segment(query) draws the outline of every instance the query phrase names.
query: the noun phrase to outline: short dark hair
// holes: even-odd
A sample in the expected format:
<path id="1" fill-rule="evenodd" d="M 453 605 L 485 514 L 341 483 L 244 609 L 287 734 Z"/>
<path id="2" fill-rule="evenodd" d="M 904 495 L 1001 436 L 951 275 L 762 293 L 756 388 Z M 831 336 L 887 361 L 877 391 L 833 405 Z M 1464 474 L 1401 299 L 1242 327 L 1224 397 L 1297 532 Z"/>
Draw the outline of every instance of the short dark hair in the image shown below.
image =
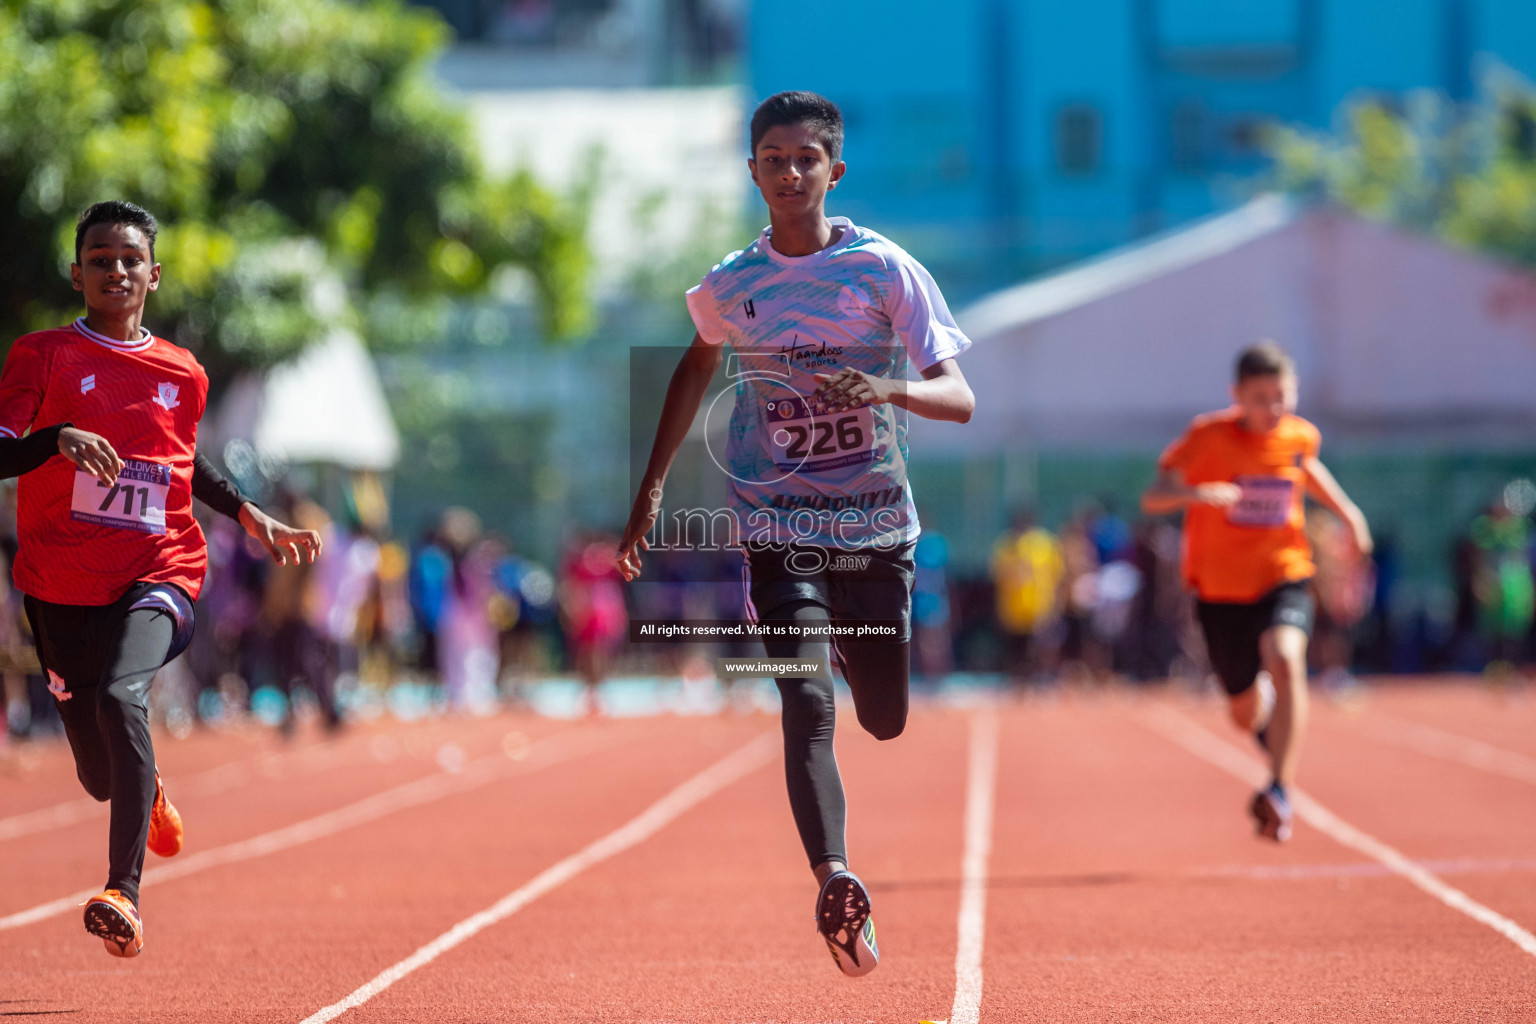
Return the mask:
<path id="1" fill-rule="evenodd" d="M 764 135 L 772 128 L 783 125 L 803 125 L 814 131 L 833 162 L 840 159 L 844 136 L 843 118 L 840 110 L 835 103 L 816 93 L 804 91 L 784 91 L 769 97 L 756 108 L 750 123 L 750 144 L 753 158 Z"/>
<path id="2" fill-rule="evenodd" d="M 1288 353 L 1273 341 L 1265 341 L 1245 349 L 1240 353 L 1235 368 L 1236 383 L 1241 384 L 1252 378 L 1264 376 L 1280 376 L 1294 373 L 1294 362 Z"/>
<path id="3" fill-rule="evenodd" d="M 75 236 L 75 263 L 80 264 L 83 240 L 86 232 L 90 227 L 100 224 L 120 224 L 136 227 L 145 235 L 149 243 L 150 257 L 153 262 L 158 225 L 154 216 L 144 209 L 132 203 L 122 200 L 110 200 L 93 204 L 81 214 L 77 224 Z"/>

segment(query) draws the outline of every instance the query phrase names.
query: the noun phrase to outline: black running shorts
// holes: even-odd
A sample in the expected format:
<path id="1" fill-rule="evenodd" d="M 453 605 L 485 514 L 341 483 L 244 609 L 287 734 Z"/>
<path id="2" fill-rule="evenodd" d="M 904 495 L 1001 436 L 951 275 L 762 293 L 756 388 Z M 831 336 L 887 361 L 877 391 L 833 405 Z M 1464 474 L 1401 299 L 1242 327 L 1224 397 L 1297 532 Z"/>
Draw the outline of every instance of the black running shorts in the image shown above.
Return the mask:
<path id="1" fill-rule="evenodd" d="M 827 609 L 834 625 L 889 624 L 897 629 L 896 635 L 882 638 L 895 642 L 909 642 L 911 635 L 911 595 L 915 579 L 914 542 L 888 549 L 873 546 L 851 549 L 836 549 L 804 545 L 744 545 L 749 610 L 757 622 L 769 621 L 783 606 L 807 600 Z"/>
<path id="2" fill-rule="evenodd" d="M 1309 579 L 1283 584 L 1253 603 L 1197 602 L 1198 617 L 1205 637 L 1211 665 L 1229 695 L 1236 696 L 1252 686 L 1262 665 L 1260 638 L 1270 628 L 1282 625 L 1296 626 L 1311 636 L 1315 610 Z"/>

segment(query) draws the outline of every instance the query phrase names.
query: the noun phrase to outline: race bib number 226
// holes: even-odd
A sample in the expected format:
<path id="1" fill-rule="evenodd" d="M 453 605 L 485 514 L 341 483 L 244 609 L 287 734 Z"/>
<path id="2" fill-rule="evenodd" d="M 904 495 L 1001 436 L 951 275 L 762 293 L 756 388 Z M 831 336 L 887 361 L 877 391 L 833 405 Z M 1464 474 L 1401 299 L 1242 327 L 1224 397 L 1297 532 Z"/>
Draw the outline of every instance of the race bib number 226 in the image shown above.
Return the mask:
<path id="1" fill-rule="evenodd" d="M 869 405 L 833 414 L 798 397 L 769 400 L 765 409 L 771 447 L 777 468 L 785 472 L 814 472 L 831 470 L 873 461 L 878 453 L 873 412 Z"/>
<path id="2" fill-rule="evenodd" d="M 122 469 L 114 485 L 105 484 L 89 473 L 78 469 L 74 480 L 71 513 L 73 519 L 98 525 L 162 535 L 166 528 L 166 507 L 171 477 L 170 466 L 124 458 Z"/>

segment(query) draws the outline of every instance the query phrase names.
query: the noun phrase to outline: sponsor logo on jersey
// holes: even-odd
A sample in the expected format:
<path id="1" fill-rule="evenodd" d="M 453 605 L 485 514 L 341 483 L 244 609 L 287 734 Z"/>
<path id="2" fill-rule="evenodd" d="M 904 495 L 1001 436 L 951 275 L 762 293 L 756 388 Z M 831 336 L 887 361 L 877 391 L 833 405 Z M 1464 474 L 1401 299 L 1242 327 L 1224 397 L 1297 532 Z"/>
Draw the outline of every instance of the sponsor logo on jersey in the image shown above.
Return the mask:
<path id="1" fill-rule="evenodd" d="M 48 670 L 48 689 L 58 701 L 65 701 L 71 699 L 73 695 L 68 691 L 65 681 L 54 671 Z"/>
<path id="2" fill-rule="evenodd" d="M 96 384 L 96 379 L 93 373 L 82 378 L 80 382 L 80 391 L 82 395 L 87 393 L 95 388 Z"/>
<path id="3" fill-rule="evenodd" d="M 781 345 L 781 352 L 785 353 L 793 364 L 814 368 L 837 367 L 842 360 L 844 350 L 839 346 L 829 345 L 825 342 L 802 342 L 797 333 L 793 333 L 790 345 Z"/>
<path id="4" fill-rule="evenodd" d="M 747 319 L 753 319 L 756 315 L 754 302 L 749 297 L 743 304 L 743 308 Z"/>
<path id="5" fill-rule="evenodd" d="M 158 388 L 158 394 L 154 401 L 169 411 L 179 406 L 178 396 L 180 387 L 169 383 L 159 383 Z"/>

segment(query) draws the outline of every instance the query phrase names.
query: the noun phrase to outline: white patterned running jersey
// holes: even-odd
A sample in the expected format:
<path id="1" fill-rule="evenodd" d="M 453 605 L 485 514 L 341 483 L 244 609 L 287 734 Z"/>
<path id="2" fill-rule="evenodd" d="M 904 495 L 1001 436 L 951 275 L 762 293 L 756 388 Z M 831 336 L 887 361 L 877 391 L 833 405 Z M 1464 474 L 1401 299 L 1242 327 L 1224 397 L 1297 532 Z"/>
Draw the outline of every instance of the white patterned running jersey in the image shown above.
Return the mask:
<path id="1" fill-rule="evenodd" d="M 917 539 L 920 527 L 907 478 L 906 413 L 892 404 L 833 412 L 813 403 L 817 375 L 851 367 L 879 377 L 906 379 L 909 361 L 919 372 L 966 350 L 971 344 L 955 323 L 934 280 L 914 258 L 883 236 L 838 217 L 830 221 L 840 234 L 829 248 L 806 256 L 788 257 L 772 249 L 769 228 L 748 248 L 728 255 L 687 293 L 688 308 L 702 340 L 712 344 L 730 343 L 733 353 L 727 367 L 736 384 L 723 468 L 731 475 L 731 503 L 745 541 L 793 541 L 835 548 L 896 545 Z"/>

